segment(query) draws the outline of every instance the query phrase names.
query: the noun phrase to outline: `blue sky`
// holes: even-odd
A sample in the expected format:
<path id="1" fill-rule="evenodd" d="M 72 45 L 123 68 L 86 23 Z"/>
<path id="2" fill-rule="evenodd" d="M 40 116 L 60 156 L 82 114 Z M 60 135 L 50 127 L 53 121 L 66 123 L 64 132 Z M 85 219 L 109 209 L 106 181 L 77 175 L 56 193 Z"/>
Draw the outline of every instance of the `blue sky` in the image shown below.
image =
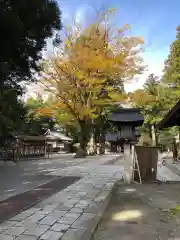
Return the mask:
<path id="1" fill-rule="evenodd" d="M 69 0 L 58 0 L 60 8 L 62 11 L 62 16 L 63 24 L 70 23 L 72 16 L 79 20 L 79 21 L 86 22 L 91 19 L 93 12 L 93 8 L 98 9 L 103 6 L 106 8 L 117 8 L 116 19 L 116 23 L 120 26 L 126 23 L 130 24 L 132 30 L 132 34 L 144 37 L 145 45 L 146 47 L 145 52 L 143 55 L 145 64 L 148 65 L 147 72 L 142 75 L 139 79 L 138 84 L 128 84 L 129 89 L 141 86 L 143 82 L 145 77 L 150 73 L 161 75 L 162 68 L 169 51 L 169 47 L 172 42 L 175 38 L 176 34 L 176 28 L 180 23 L 180 0 L 111 0 Z"/>

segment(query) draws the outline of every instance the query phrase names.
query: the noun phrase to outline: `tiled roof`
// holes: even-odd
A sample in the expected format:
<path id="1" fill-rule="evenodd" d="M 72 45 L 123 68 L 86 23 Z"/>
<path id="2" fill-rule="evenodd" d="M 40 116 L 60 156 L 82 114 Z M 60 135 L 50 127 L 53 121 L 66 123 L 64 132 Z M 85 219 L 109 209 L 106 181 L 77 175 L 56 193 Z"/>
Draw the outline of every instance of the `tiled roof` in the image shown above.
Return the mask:
<path id="1" fill-rule="evenodd" d="M 140 113 L 140 109 L 130 108 L 124 108 L 120 109 L 118 111 L 114 112 L 113 113 L 109 115 L 109 119 L 110 121 L 119 122 L 142 122 L 142 124 L 144 120 L 144 116 Z"/>
<path id="2" fill-rule="evenodd" d="M 45 135 L 47 139 L 52 140 L 56 140 L 54 139 L 58 140 L 67 141 L 72 141 L 72 138 L 69 137 L 58 131 L 52 131 L 48 130 Z"/>
<path id="3" fill-rule="evenodd" d="M 180 126 L 180 99 L 177 103 L 168 113 L 158 125 L 158 126 L 160 129 L 170 127 L 177 125 Z"/>

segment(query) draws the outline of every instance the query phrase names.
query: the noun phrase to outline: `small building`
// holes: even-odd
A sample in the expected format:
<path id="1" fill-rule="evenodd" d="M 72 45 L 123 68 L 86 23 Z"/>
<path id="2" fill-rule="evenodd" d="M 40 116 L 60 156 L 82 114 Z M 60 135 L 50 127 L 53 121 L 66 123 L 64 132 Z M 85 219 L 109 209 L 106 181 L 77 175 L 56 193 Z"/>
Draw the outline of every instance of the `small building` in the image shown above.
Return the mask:
<path id="1" fill-rule="evenodd" d="M 46 137 L 48 144 L 51 144 L 52 146 L 52 150 L 56 152 L 61 151 L 61 150 L 64 151 L 68 151 L 70 143 L 71 144 L 73 140 L 73 139 L 65 135 L 59 131 L 51 131 L 50 129 L 43 135 Z"/>
<path id="2" fill-rule="evenodd" d="M 42 157 L 46 156 L 47 152 L 47 140 L 45 136 L 32 136 L 24 135 L 15 136 L 15 138 L 16 140 L 14 146 L 15 155 L 17 159 L 27 157 L 33 157 L 38 156 L 36 157 L 44 156 Z"/>
<path id="3" fill-rule="evenodd" d="M 16 143 L 14 147 L 15 149 L 17 158 L 32 157 L 36 157 L 34 156 L 41 157 L 39 156 L 45 157 L 46 155 L 49 157 L 53 151 L 57 152 L 61 150 L 66 151 L 68 151 L 68 147 L 69 145 L 72 141 L 72 139 L 57 131 L 52 131 L 48 130 L 44 135 L 38 136 L 29 136 L 23 135 L 17 136 L 15 137 L 16 141 Z"/>
<path id="4" fill-rule="evenodd" d="M 108 119 L 111 124 L 116 127 L 117 131 L 115 132 L 108 132 L 105 137 L 106 141 L 110 142 L 112 146 L 113 145 L 122 145 L 126 142 L 137 142 L 139 134 L 138 127 L 142 126 L 142 125 L 144 121 L 144 117 L 141 112 L 142 111 L 138 108 L 119 108 L 118 110 L 114 111 L 109 115 L 109 119 Z"/>
<path id="5" fill-rule="evenodd" d="M 127 139 L 130 141 L 136 140 L 137 134 L 138 136 L 138 131 L 137 127 L 142 126 L 142 125 L 144 121 L 144 117 L 138 108 L 121 108 L 116 111 L 112 112 L 109 117 L 109 122 L 110 122 L 115 126 L 117 127 L 118 131 L 119 132 L 115 134 L 111 132 L 109 136 L 111 138 L 113 138 L 113 136 L 119 139 Z"/>

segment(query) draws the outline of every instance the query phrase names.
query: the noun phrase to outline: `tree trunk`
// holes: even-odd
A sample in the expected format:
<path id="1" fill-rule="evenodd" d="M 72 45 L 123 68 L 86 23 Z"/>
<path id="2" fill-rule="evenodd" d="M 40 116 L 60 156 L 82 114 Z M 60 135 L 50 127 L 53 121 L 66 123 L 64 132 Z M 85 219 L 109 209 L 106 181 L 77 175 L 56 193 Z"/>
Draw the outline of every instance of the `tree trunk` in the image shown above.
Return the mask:
<path id="1" fill-rule="evenodd" d="M 84 120 L 83 120 L 79 122 L 80 130 L 79 145 L 79 146 L 76 153 L 75 157 L 78 158 L 82 158 L 86 156 L 87 156 L 87 145 L 89 138 L 89 127 L 88 123 Z"/>

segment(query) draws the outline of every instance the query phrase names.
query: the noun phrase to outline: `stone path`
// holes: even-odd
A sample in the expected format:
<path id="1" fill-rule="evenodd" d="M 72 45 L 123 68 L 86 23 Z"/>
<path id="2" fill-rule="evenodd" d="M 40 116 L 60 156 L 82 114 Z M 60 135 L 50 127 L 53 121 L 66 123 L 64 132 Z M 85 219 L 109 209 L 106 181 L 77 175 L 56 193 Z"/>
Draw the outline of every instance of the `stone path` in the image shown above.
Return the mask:
<path id="1" fill-rule="evenodd" d="M 81 160 L 78 164 L 74 158 L 71 162 L 74 160 L 74 164 L 64 164 L 64 167 L 54 167 L 50 169 L 40 169 L 41 174 L 43 172 L 45 177 L 70 176 L 76 176 L 81 177 L 81 179 L 63 190 L 49 197 L 31 208 L 0 224 L 0 240 L 61 240 L 88 240 L 92 235 L 109 201 L 113 187 L 117 181 L 123 178 L 124 168 L 124 163 L 123 158 L 119 155 L 107 155 L 103 156 L 90 157 L 83 161 Z M 164 174 L 168 170 L 165 168 L 160 168 L 159 175 L 162 179 Z"/>
<path id="2" fill-rule="evenodd" d="M 21 161 L 16 164 L 12 162 L 8 162 L 4 163 L 4 161 L 0 161 L 0 182 L 4 184 L 0 184 L 0 202 L 10 197 L 24 192 L 35 188 L 40 185 L 44 184 L 54 179 L 54 177 L 47 174 L 54 171 L 57 169 L 62 169 L 70 166 L 74 166 L 79 165 L 85 163 L 94 157 L 90 157 L 83 159 L 74 159 L 72 154 L 53 154 L 52 159 L 47 159 L 41 158 L 34 160 L 27 160 Z"/>
<path id="3" fill-rule="evenodd" d="M 26 210 L 47 198 L 58 192 L 59 192 L 80 179 L 80 177 L 69 176 L 67 177 L 59 177 L 55 180 L 49 182 L 31 190 L 14 196 L 0 202 L 0 223 L 1 223 Z"/>
<path id="4" fill-rule="evenodd" d="M 126 185 L 119 183 L 113 191 L 113 195 L 110 202 L 106 212 L 103 218 L 100 223 L 98 228 L 93 237 L 92 240 L 145 240 L 176 240 L 180 239 L 180 215 L 171 215 L 172 209 L 180 205 L 180 197 L 179 184 L 146 184 L 140 185 L 138 184 Z"/>
<path id="5" fill-rule="evenodd" d="M 164 155 L 166 156 L 161 155 L 160 158 L 160 162 L 162 162 L 163 158 L 166 162 L 166 164 L 164 167 L 161 163 L 158 167 L 158 171 L 157 176 L 158 180 L 163 181 L 180 181 L 180 164 L 178 161 L 176 164 L 172 164 L 172 158 L 173 157 L 169 156 Z"/>
<path id="6" fill-rule="evenodd" d="M 158 167 L 157 175 L 157 179 L 163 182 L 170 181 L 180 181 L 180 175 L 178 175 L 167 166 L 162 166 Z"/>
<path id="7" fill-rule="evenodd" d="M 19 240 L 23 239 L 30 240 L 47 240 L 57 240 L 82 239 L 87 240 L 91 237 L 92 233 L 100 219 L 101 216 L 109 201 L 111 191 L 116 181 L 122 178 L 123 172 L 123 165 L 109 165 L 109 161 L 116 158 L 119 155 L 110 156 L 106 156 L 91 158 L 91 161 L 86 162 L 76 166 L 72 166 L 58 169 L 52 172 L 47 173 L 48 176 L 80 176 L 82 180 L 80 180 L 61 191 L 44 200 L 40 203 L 8 220 L 0 225 L 0 240 Z"/>
<path id="8" fill-rule="evenodd" d="M 180 176 L 180 162 L 178 161 L 177 163 L 173 164 L 172 165 L 172 161 L 168 163 L 168 167 L 171 171 L 179 176 Z"/>

